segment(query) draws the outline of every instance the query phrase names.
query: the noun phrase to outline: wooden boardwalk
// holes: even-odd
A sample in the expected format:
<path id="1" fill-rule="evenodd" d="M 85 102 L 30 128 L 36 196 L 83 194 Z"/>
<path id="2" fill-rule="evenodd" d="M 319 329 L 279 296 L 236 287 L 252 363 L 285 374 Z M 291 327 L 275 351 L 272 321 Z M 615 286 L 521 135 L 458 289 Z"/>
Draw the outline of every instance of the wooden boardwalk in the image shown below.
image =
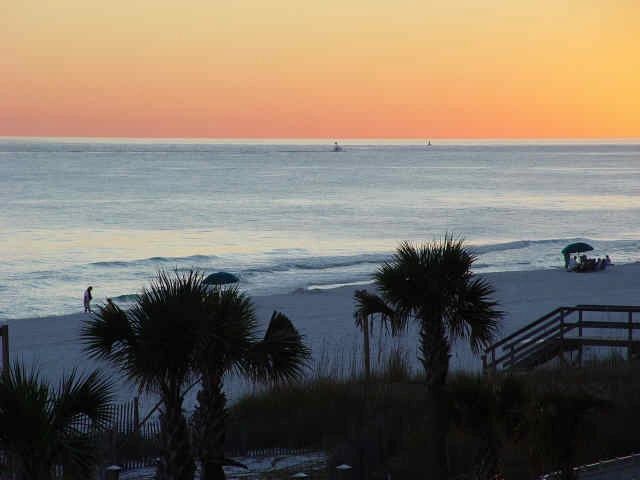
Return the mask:
<path id="1" fill-rule="evenodd" d="M 483 372 L 488 373 L 497 373 L 501 371 L 529 370 L 555 359 L 568 365 L 582 365 L 585 348 L 597 348 L 622 349 L 626 354 L 626 358 L 630 361 L 640 353 L 640 333 L 633 334 L 635 330 L 640 330 L 640 322 L 634 320 L 634 313 L 640 321 L 640 306 L 606 305 L 577 305 L 569 307 L 559 307 L 488 347 L 483 356 Z"/>
<path id="2" fill-rule="evenodd" d="M 634 454 L 625 457 L 621 457 L 604 460 L 595 463 L 574 468 L 577 480 L 631 480 L 640 479 L 640 454 Z M 541 477 L 540 480 L 560 480 L 561 476 L 559 472 L 555 472 Z"/>

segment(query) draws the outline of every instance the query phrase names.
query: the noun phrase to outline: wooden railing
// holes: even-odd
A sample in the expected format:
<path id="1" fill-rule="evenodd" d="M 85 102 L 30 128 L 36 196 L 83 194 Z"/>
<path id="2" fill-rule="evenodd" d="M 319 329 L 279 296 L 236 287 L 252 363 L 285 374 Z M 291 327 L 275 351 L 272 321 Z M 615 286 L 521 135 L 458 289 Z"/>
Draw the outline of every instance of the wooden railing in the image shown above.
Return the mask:
<path id="1" fill-rule="evenodd" d="M 528 365 L 534 366 L 544 362 L 546 357 L 562 356 L 569 350 L 576 350 L 578 354 L 578 361 L 582 363 L 582 351 L 585 346 L 627 347 L 627 359 L 631 359 L 634 349 L 640 346 L 640 337 L 634 340 L 633 331 L 640 328 L 640 323 L 633 321 L 633 313 L 640 313 L 640 306 L 608 305 L 578 305 L 559 307 L 545 315 L 489 346 L 482 357 L 484 373 L 493 373 L 514 369 L 526 369 Z M 627 313 L 625 321 L 615 320 L 585 320 L 586 312 Z M 617 338 L 603 337 L 598 330 L 611 329 L 627 332 L 625 338 Z"/>
<path id="2" fill-rule="evenodd" d="M 0 347 L 2 351 L 2 359 L 0 369 L 0 374 L 9 370 L 9 337 L 8 324 L 0 322 Z"/>

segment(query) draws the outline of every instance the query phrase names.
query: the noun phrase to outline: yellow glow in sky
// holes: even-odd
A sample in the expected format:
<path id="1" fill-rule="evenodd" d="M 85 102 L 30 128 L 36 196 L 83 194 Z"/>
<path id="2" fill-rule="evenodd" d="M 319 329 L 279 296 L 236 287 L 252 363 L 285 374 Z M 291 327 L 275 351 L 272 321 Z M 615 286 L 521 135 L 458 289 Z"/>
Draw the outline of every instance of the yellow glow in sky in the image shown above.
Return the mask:
<path id="1" fill-rule="evenodd" d="M 0 31 L 0 135 L 170 137 L 404 137 L 408 138 L 465 137 L 640 137 L 640 0 L 414 0 L 326 0 L 311 3 L 297 0 L 110 0 L 7 0 L 0 11 L 4 23 Z"/>

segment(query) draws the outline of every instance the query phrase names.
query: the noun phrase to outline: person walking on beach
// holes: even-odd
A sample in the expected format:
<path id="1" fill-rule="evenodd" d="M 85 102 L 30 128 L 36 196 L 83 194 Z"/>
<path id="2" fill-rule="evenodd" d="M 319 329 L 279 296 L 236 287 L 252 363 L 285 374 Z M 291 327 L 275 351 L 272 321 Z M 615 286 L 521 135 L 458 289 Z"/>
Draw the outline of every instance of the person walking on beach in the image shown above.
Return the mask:
<path id="1" fill-rule="evenodd" d="M 92 299 L 92 286 L 89 286 L 86 290 L 84 294 L 84 312 L 86 313 L 90 313 L 92 312 L 91 308 L 90 303 Z"/>

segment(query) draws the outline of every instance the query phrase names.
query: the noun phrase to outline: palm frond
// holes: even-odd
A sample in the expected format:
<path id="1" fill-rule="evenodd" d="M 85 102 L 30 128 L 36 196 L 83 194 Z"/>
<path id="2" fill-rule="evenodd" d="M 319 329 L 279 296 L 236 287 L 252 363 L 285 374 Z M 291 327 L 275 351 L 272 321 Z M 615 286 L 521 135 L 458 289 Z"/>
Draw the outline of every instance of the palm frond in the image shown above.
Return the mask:
<path id="1" fill-rule="evenodd" d="M 448 340 L 468 339 L 473 351 L 477 352 L 494 338 L 497 333 L 502 312 L 497 309 L 497 303 L 490 298 L 495 291 L 486 281 L 474 277 L 472 269 L 476 256 L 467 249 L 462 238 L 446 234 L 442 239 L 423 244 L 401 243 L 393 257 L 379 268 L 374 277 L 376 286 L 379 290 L 383 301 L 401 319 L 414 319 L 419 322 L 443 322 Z"/>
<path id="2" fill-rule="evenodd" d="M 132 330 L 132 326 L 126 312 L 121 309 L 115 304 L 98 307 L 98 312 L 83 324 L 80 335 L 85 347 L 85 350 L 91 358 L 103 359 L 114 362 L 118 362 L 122 357 L 126 356 L 126 352 L 135 345 L 135 337 Z"/>
<path id="3" fill-rule="evenodd" d="M 92 420 L 94 429 L 100 431 L 109 426 L 111 418 L 111 411 L 109 407 L 113 399 L 113 386 L 111 381 L 101 375 L 99 371 L 94 371 L 84 376 L 78 375 L 77 370 L 73 371 L 61 379 L 52 407 L 53 422 L 56 427 L 62 429 L 73 427 L 75 421 L 83 415 Z"/>
<path id="4" fill-rule="evenodd" d="M 50 438 L 50 429 L 48 423 L 48 406 L 50 395 L 50 387 L 42 381 L 36 368 L 26 369 L 22 363 L 16 359 L 11 365 L 9 369 L 0 376 L 0 426 L 0 446 L 8 450 L 21 452 L 35 448 L 30 442 L 31 435 L 46 441 Z"/>
<path id="5" fill-rule="evenodd" d="M 489 298 L 495 293 L 493 287 L 482 278 L 475 278 L 460 287 L 452 298 L 447 311 L 448 328 L 452 339 L 467 338 L 473 352 L 477 353 L 492 342 L 498 332 L 503 312 L 497 308 L 498 304 Z"/>
<path id="6" fill-rule="evenodd" d="M 16 468 L 21 469 L 26 476 L 34 478 L 44 472 L 50 471 L 57 462 L 65 465 L 65 473 L 75 471 L 83 473 L 73 478 L 89 478 L 97 462 L 95 438 L 78 432 L 75 423 L 80 415 L 87 415 L 100 424 L 105 423 L 107 404 L 111 401 L 110 385 L 95 372 L 83 377 L 74 372 L 62 378 L 57 392 L 41 379 L 35 367 L 28 371 L 19 361 L 15 361 L 9 371 L 0 378 L 0 448 L 10 455 Z"/>
<path id="7" fill-rule="evenodd" d="M 269 382 L 289 381 L 301 377 L 310 357 L 310 350 L 305 344 L 302 337 L 286 315 L 274 310 L 263 340 L 255 343 L 249 352 L 243 364 L 244 369 L 254 381 Z"/>
<path id="8" fill-rule="evenodd" d="M 369 317 L 378 314 L 382 323 L 389 332 L 389 329 L 394 336 L 406 329 L 407 323 L 407 318 L 396 313 L 380 296 L 370 293 L 364 290 L 356 290 L 354 294 L 354 298 L 356 305 L 354 313 L 354 318 L 356 326 L 362 329 L 364 321 L 368 321 Z"/>
<path id="9" fill-rule="evenodd" d="M 206 305 L 206 314 L 200 328 L 200 338 L 196 354 L 196 369 L 221 377 L 238 366 L 257 340 L 256 330 L 257 326 L 253 304 L 247 295 L 238 291 L 237 287 L 219 287 L 210 292 L 205 301 Z"/>
<path id="10" fill-rule="evenodd" d="M 159 391 L 168 384 L 185 385 L 190 379 L 194 350 L 199 338 L 199 323 L 205 311 L 203 299 L 208 293 L 201 274 L 192 271 L 185 274 L 160 271 L 148 287 L 144 289 L 131 309 L 126 313 L 113 304 L 103 307 L 95 317 L 85 323 L 82 334 L 86 349 L 92 356 L 108 360 L 120 369 L 143 390 Z"/>

